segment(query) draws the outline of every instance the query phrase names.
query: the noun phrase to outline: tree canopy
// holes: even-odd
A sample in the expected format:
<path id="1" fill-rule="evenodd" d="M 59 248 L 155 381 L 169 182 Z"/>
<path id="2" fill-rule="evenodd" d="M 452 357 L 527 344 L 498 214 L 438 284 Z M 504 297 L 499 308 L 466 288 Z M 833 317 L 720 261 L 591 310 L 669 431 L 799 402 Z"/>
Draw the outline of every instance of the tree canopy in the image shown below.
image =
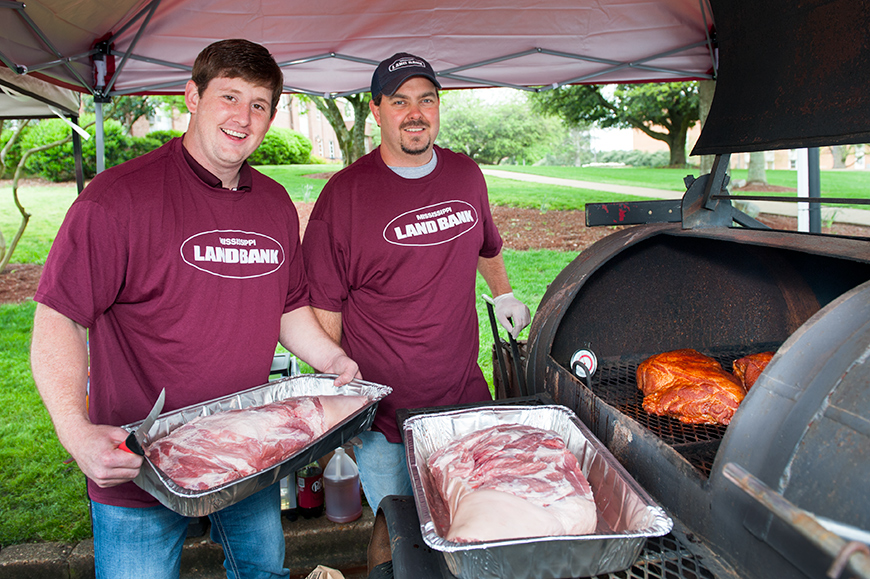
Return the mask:
<path id="1" fill-rule="evenodd" d="M 674 167 L 686 166 L 687 130 L 699 120 L 699 100 L 697 82 L 616 85 L 612 96 L 606 96 L 599 85 L 577 85 L 533 94 L 531 100 L 536 110 L 559 117 L 570 126 L 580 126 L 584 123 L 597 123 L 600 127 L 637 128 L 652 138 L 665 142 L 670 149 L 670 165 Z"/>
<path id="2" fill-rule="evenodd" d="M 555 119 L 544 117 L 532 111 L 525 94 L 515 91 L 493 102 L 486 102 L 473 91 L 443 91 L 440 112 L 440 129 L 436 142 L 441 146 L 466 154 L 478 163 L 495 165 L 501 162 L 524 163 L 533 163 L 543 158 L 565 134 Z"/>

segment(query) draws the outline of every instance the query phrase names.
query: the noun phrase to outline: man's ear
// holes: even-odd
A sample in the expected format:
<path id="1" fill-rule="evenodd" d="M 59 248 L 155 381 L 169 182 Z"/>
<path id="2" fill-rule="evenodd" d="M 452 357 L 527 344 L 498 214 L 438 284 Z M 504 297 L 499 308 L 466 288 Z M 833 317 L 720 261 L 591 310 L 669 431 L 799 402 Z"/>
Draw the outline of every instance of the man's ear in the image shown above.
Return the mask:
<path id="1" fill-rule="evenodd" d="M 190 113 L 195 113 L 198 104 L 199 94 L 196 84 L 191 80 L 186 82 L 184 98 L 185 96 L 185 105 Z"/>
<path id="2" fill-rule="evenodd" d="M 373 100 L 369 100 L 369 106 L 378 126 L 380 126 L 380 112 L 379 107 L 375 104 Z"/>

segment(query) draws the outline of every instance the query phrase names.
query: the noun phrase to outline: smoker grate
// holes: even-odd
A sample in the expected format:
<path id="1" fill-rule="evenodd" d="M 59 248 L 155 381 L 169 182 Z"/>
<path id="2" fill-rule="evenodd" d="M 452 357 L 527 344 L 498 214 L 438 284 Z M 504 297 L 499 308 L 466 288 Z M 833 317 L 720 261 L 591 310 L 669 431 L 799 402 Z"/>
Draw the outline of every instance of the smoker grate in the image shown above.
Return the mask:
<path id="1" fill-rule="evenodd" d="M 699 558 L 684 547 L 671 533 L 662 537 L 652 537 L 648 539 L 640 556 L 633 566 L 624 571 L 597 576 L 593 579 L 716 579 L 716 575 L 702 564 Z"/>
<path id="2" fill-rule="evenodd" d="M 723 425 L 697 425 L 685 424 L 673 418 L 649 414 L 643 408 L 643 395 L 637 386 L 636 373 L 638 365 L 651 355 L 635 355 L 616 358 L 602 359 L 598 370 L 591 381 L 593 395 L 643 426 L 681 454 L 705 476 L 709 476 L 715 456 L 726 429 Z M 767 344 L 749 348 L 744 346 L 726 348 L 704 352 L 718 361 L 725 369 L 730 370 L 734 360 L 750 353 L 778 349 L 777 345 Z"/>

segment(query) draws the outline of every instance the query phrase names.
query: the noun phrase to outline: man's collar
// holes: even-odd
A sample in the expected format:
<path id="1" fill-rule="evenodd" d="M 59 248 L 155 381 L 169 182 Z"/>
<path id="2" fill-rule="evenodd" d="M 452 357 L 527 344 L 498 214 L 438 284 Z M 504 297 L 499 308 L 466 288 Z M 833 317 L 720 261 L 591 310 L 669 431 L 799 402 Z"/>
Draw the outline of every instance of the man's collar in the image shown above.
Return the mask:
<path id="1" fill-rule="evenodd" d="M 190 167 L 201 181 L 210 187 L 218 189 L 224 189 L 222 181 L 199 163 L 182 144 L 183 156 Z M 249 164 L 245 161 L 240 168 L 238 185 L 234 190 L 245 191 L 250 191 L 252 187 L 252 172 Z"/>

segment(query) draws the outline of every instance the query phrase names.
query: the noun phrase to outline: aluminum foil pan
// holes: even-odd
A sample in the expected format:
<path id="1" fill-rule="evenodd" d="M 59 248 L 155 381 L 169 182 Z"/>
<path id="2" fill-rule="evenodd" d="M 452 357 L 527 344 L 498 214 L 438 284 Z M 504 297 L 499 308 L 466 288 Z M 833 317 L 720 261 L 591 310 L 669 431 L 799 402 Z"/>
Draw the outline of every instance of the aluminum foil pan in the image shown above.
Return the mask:
<path id="1" fill-rule="evenodd" d="M 326 395 L 366 396 L 370 399 L 367 404 L 301 450 L 271 468 L 208 490 L 190 490 L 179 486 L 161 471 L 146 457 L 140 472 L 133 482 L 152 495 L 161 503 L 175 512 L 191 517 L 205 516 L 235 503 L 265 488 L 327 454 L 370 427 L 379 401 L 393 390 L 388 387 L 358 379 L 338 388 L 333 385 L 335 374 L 307 374 L 278 380 L 231 395 L 166 413 L 160 416 L 148 432 L 148 441 L 155 441 L 195 418 L 223 411 L 262 405 L 292 397 Z M 137 428 L 142 420 L 122 427 L 130 431 Z"/>
<path id="2" fill-rule="evenodd" d="M 641 552 L 648 537 L 663 536 L 671 531 L 673 522 L 580 420 L 566 406 L 489 406 L 414 416 L 405 421 L 404 430 L 407 458 L 423 539 L 428 546 L 441 553 L 450 572 L 460 579 L 535 578 L 585 577 L 616 572 L 630 568 Z M 501 423 L 516 423 L 557 432 L 577 459 L 592 488 L 597 508 L 598 524 L 595 534 L 517 539 L 492 542 L 460 543 L 444 540 L 449 526 L 449 514 L 427 467 L 427 460 L 433 452 L 465 434 Z"/>

